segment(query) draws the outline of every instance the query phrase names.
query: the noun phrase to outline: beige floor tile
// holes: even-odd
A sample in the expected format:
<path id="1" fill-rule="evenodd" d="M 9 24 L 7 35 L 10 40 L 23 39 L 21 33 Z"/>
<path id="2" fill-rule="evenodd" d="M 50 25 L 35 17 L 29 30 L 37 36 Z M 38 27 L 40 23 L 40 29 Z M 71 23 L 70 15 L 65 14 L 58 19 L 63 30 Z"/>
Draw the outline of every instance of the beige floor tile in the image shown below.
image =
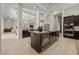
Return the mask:
<path id="1" fill-rule="evenodd" d="M 15 39 L 14 38 L 13 39 L 7 39 L 10 38 L 8 37 L 8 34 L 5 39 L 2 39 L 1 54 L 4 54 L 4 55 L 77 55 L 77 52 L 78 50 L 77 49 L 78 47 L 77 44 L 79 40 L 75 40 L 76 39 L 62 38 L 62 37 L 59 37 L 59 40 L 50 46 L 50 47 L 41 53 L 40 54 L 36 52 L 33 48 L 32 49 L 30 45 L 31 44 L 31 38 L 30 37 L 24 38 L 22 40 L 16 39 L 16 38 Z M 5 35 L 4 35 L 5 36 Z M 8 37 L 8 38 L 7 38 Z M 77 47 L 77 48 L 76 47 Z"/>

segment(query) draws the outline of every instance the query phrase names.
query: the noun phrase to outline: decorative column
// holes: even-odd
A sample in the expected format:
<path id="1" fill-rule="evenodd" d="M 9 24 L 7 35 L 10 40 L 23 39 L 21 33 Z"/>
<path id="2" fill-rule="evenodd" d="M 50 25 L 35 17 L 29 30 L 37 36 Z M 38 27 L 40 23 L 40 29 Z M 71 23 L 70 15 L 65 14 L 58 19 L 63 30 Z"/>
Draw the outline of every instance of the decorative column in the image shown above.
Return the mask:
<path id="1" fill-rule="evenodd" d="M 0 40 L 1 38 L 1 3 L 0 5 Z"/>
<path id="2" fill-rule="evenodd" d="M 21 7 L 20 3 L 18 3 L 18 11 L 17 16 L 18 14 L 17 25 L 17 33 L 18 39 L 22 39 L 22 5 Z"/>
<path id="3" fill-rule="evenodd" d="M 1 2 L 0 4 L 0 55 L 1 53 Z"/>
<path id="4" fill-rule="evenodd" d="M 64 34 L 63 33 L 64 33 L 63 28 L 64 30 L 63 26 L 64 20 L 64 9 L 63 7 L 62 15 L 62 38 Z"/>
<path id="5" fill-rule="evenodd" d="M 4 6 L 5 5 L 1 4 L 1 37 L 4 32 L 4 18 L 3 18 Z"/>
<path id="6" fill-rule="evenodd" d="M 36 29 L 40 26 L 40 22 L 39 11 L 37 11 L 36 16 Z"/>
<path id="7" fill-rule="evenodd" d="M 45 15 L 44 18 L 45 16 L 44 20 L 44 24 L 49 24 L 48 15 L 46 13 Z"/>
<path id="8" fill-rule="evenodd" d="M 55 24 L 54 26 L 55 20 L 54 19 L 54 15 L 51 14 L 49 18 L 50 23 L 49 21 L 50 25 L 50 31 L 54 31 L 54 28 Z"/>

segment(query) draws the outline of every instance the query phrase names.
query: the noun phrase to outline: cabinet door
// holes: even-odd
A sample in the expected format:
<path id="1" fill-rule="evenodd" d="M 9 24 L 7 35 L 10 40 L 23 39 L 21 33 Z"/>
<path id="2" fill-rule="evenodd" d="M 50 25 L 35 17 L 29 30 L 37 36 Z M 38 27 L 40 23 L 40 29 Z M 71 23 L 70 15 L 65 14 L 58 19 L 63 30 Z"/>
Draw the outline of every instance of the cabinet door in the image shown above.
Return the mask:
<path id="1" fill-rule="evenodd" d="M 41 47 L 41 42 L 40 44 L 41 40 L 40 42 L 41 37 L 40 39 L 40 34 L 34 33 L 32 33 L 31 36 L 31 45 L 38 49 L 42 48 Z"/>
<path id="2" fill-rule="evenodd" d="M 42 34 L 42 47 L 47 45 L 50 41 L 49 40 L 49 33 L 44 33 L 46 34 Z"/>
<path id="3" fill-rule="evenodd" d="M 67 24 L 74 22 L 75 16 L 67 16 L 69 17 L 64 17 L 64 23 L 68 23 Z"/>
<path id="4" fill-rule="evenodd" d="M 76 17 L 75 15 L 74 24 L 75 26 L 79 26 L 79 15 L 77 15 Z"/>

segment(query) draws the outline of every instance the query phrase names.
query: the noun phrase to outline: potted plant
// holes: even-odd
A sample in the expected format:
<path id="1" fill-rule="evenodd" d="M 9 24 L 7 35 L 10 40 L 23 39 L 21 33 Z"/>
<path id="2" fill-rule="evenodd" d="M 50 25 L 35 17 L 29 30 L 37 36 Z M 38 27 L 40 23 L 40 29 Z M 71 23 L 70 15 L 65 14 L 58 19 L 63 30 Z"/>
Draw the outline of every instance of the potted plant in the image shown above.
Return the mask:
<path id="1" fill-rule="evenodd" d="M 39 26 L 37 30 L 40 32 L 44 31 L 43 30 L 43 27 L 41 26 Z"/>

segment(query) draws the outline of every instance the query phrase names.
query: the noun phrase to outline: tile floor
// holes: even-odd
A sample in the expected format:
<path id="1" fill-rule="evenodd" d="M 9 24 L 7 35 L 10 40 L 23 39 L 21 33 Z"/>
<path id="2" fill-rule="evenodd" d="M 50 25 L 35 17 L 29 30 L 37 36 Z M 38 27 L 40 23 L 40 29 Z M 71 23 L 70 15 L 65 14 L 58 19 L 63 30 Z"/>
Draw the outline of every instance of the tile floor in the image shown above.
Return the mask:
<path id="1" fill-rule="evenodd" d="M 37 53 L 33 48 L 32 49 L 30 45 L 31 39 L 32 38 L 28 37 L 23 39 L 22 40 L 18 39 L 13 40 L 15 39 L 2 39 L 1 48 L 1 54 L 4 55 L 77 55 L 78 54 L 77 49 L 78 49 L 79 51 L 78 46 L 79 48 L 78 43 L 79 40 L 71 39 L 59 37 L 59 40 L 53 44 L 51 45 L 53 46 L 51 46 L 43 52 L 39 54 L 40 53 Z M 7 36 L 8 38 L 8 35 Z M 10 37 L 10 36 L 9 35 L 9 37 Z"/>
<path id="2" fill-rule="evenodd" d="M 2 39 L 17 39 L 17 35 L 15 33 L 7 32 L 8 33 L 3 33 L 2 35 Z"/>

